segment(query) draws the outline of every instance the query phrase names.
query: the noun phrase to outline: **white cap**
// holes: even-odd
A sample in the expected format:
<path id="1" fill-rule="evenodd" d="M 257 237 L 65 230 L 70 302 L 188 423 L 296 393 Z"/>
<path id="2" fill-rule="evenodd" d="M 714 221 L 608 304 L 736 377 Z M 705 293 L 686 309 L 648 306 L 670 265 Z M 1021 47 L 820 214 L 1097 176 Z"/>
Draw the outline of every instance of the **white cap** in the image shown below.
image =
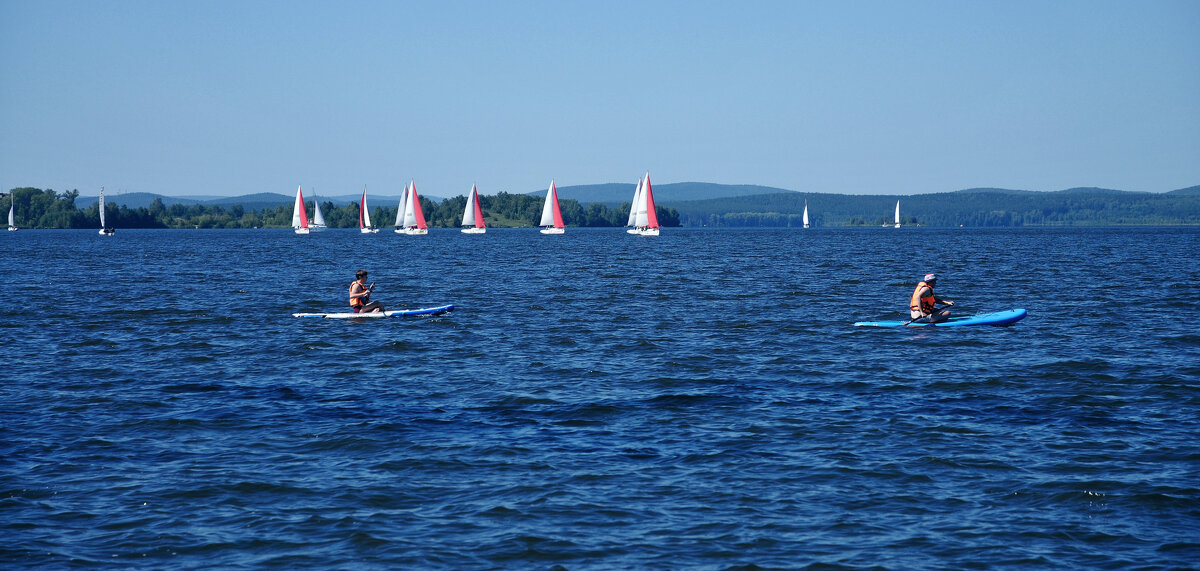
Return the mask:
<path id="1" fill-rule="evenodd" d="M 933 273 L 927 273 L 924 277 L 923 281 L 927 282 L 932 281 L 936 281 L 937 279 L 937 275 Z"/>

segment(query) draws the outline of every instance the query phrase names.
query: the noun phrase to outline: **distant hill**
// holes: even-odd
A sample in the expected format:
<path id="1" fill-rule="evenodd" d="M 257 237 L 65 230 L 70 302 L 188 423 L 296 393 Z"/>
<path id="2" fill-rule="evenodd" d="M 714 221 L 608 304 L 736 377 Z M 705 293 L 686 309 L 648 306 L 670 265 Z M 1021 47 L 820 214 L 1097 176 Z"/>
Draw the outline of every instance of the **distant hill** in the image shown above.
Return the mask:
<path id="1" fill-rule="evenodd" d="M 295 196 L 276 193 L 261 193 L 230 197 L 176 197 L 137 192 L 133 193 L 106 193 L 106 199 L 109 203 L 134 208 L 149 207 L 155 198 L 161 198 L 165 206 L 176 204 L 190 205 L 195 204 L 227 207 L 240 204 L 246 210 L 259 210 L 293 202 Z M 754 185 L 728 185 L 709 183 L 686 182 L 657 185 L 652 186 L 657 203 L 687 200 L 694 200 L 793 192 L 786 189 Z M 584 204 L 596 202 L 614 206 L 631 201 L 636 184 L 632 183 L 609 183 L 592 185 L 561 186 L 556 188 L 560 199 L 572 199 Z M 316 198 L 322 202 L 331 202 L 336 205 L 342 205 L 359 202 L 360 195 L 327 195 L 316 194 Z M 400 195 L 375 195 L 368 193 L 368 201 L 371 207 L 399 203 Z M 75 201 L 78 208 L 88 208 L 97 202 L 99 196 L 80 196 Z M 424 197 L 436 202 L 444 201 L 444 197 L 420 194 Z M 546 189 L 525 193 L 532 195 L 545 195 Z M 306 188 L 305 199 L 312 200 L 313 196 Z"/>
<path id="2" fill-rule="evenodd" d="M 905 196 L 808 193 L 762 186 L 685 182 L 653 186 L 657 205 L 677 212 L 679 222 L 685 226 L 798 226 L 806 203 L 813 226 L 876 226 L 890 221 L 896 201 L 900 201 L 902 224 L 933 226 L 1176 225 L 1200 225 L 1200 185 L 1163 193 L 1135 192 L 1089 187 L 1072 188 L 1051 192 L 989 188 L 976 188 L 947 192 Z M 293 196 L 274 192 L 232 197 L 170 197 L 149 193 L 119 193 L 106 195 L 111 207 L 148 208 L 156 198 L 166 205 L 240 207 L 248 212 L 274 210 L 270 216 L 289 215 Z M 632 182 L 559 187 L 559 198 L 589 213 L 591 204 L 618 211 L 627 208 L 635 186 Z M 317 196 L 323 202 L 331 202 L 341 210 L 353 211 L 359 195 Z M 399 196 L 369 196 L 372 209 L 394 210 Z M 544 189 L 523 195 L 483 195 L 486 209 L 507 201 L 501 196 L 524 197 L 543 195 Z M 84 210 L 95 207 L 96 197 L 80 197 L 75 200 L 75 207 Z M 42 227 L 64 227 L 65 222 L 47 219 Z M 436 205 L 448 203 L 444 198 L 424 196 Z M 447 216 L 447 220 L 458 216 L 462 207 Z"/>
<path id="3" fill-rule="evenodd" d="M 689 182 L 662 184 L 654 184 L 652 178 L 651 183 L 656 204 L 678 201 L 697 200 L 795 192 L 785 189 L 754 185 L 729 185 L 710 183 Z M 637 183 L 607 183 L 609 184 L 568 186 L 556 187 L 560 199 L 572 199 L 584 204 L 595 202 L 611 205 L 631 202 Z M 547 188 L 525 194 L 545 196 Z"/>
<path id="4" fill-rule="evenodd" d="M 678 211 L 683 226 L 798 226 L 806 203 L 813 226 L 876 226 L 891 220 L 897 199 L 900 203 L 902 223 L 907 225 L 944 226 L 1173 225 L 1181 224 L 1200 225 L 1200 193 L 1192 188 L 1166 193 L 1132 192 L 1094 188 L 1075 188 L 1052 192 L 1014 191 L 1002 189 L 975 189 L 952 192 L 904 196 L 852 195 L 809 193 L 785 193 L 669 203 Z"/>

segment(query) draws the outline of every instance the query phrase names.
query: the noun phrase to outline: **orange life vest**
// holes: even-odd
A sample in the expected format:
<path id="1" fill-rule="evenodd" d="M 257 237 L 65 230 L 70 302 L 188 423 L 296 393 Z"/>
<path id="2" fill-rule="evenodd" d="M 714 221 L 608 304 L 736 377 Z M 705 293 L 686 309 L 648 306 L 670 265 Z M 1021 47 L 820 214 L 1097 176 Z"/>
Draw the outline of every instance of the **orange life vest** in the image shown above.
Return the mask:
<path id="1" fill-rule="evenodd" d="M 349 300 L 350 306 L 356 308 L 365 305 L 364 298 L 362 297 L 354 297 L 351 295 L 355 293 L 355 286 L 358 285 L 361 291 L 366 291 L 366 288 L 356 280 L 350 284 L 349 292 L 351 296 Z"/>
<path id="2" fill-rule="evenodd" d="M 935 303 L 936 302 L 933 291 L 933 287 L 922 280 L 917 286 L 912 295 L 910 302 L 910 310 L 915 311 L 919 311 L 926 314 L 933 314 Z M 929 294 L 926 296 L 920 296 L 922 289 L 927 287 L 929 288 Z"/>

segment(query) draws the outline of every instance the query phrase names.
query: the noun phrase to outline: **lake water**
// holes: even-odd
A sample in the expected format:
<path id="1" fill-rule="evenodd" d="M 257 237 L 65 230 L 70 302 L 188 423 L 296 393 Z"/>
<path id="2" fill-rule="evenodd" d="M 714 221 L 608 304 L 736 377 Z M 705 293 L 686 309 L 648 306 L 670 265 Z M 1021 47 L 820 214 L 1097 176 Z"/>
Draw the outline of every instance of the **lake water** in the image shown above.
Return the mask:
<path id="1" fill-rule="evenodd" d="M 1200 563 L 1200 229 L 665 229 L 658 239 L 629 236 L 617 229 L 569 229 L 564 236 L 542 236 L 532 229 L 493 229 L 480 237 L 439 229 L 422 238 L 341 230 L 300 237 L 283 230 L 212 231 L 124 230 L 106 239 L 91 231 L 20 231 L 0 238 L 2 376 L 0 417 L 0 561 L 11 567 L 601 569 L 850 568 L 1172 568 Z M 1010 328 L 853 328 L 857 320 L 905 319 L 908 296 L 926 271 L 941 273 L 938 291 L 965 314 L 1024 307 L 1030 316 Z M 345 311 L 347 286 L 358 268 L 370 270 L 376 298 L 390 309 L 454 303 L 454 313 L 429 319 L 295 320 L 297 311 Z"/>

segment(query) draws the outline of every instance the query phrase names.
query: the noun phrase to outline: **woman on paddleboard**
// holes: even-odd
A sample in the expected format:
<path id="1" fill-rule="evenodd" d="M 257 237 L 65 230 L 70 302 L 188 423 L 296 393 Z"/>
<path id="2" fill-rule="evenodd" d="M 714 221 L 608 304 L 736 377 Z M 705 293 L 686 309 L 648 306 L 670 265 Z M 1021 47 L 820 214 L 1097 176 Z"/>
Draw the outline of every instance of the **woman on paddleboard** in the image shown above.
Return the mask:
<path id="1" fill-rule="evenodd" d="M 913 322 L 924 322 L 935 323 L 946 321 L 950 316 L 950 310 L 943 308 L 936 308 L 935 304 L 940 303 L 946 306 L 954 306 L 953 301 L 935 295 L 933 289 L 936 285 L 937 277 L 935 273 L 928 273 L 916 287 L 910 300 L 910 316 Z"/>
<path id="2" fill-rule="evenodd" d="M 349 291 L 349 302 L 354 313 L 384 312 L 384 307 L 378 302 L 371 302 L 369 298 L 374 287 L 374 282 L 369 287 L 365 283 L 368 273 L 366 270 L 360 269 L 356 273 L 356 279 L 350 284 Z"/>

